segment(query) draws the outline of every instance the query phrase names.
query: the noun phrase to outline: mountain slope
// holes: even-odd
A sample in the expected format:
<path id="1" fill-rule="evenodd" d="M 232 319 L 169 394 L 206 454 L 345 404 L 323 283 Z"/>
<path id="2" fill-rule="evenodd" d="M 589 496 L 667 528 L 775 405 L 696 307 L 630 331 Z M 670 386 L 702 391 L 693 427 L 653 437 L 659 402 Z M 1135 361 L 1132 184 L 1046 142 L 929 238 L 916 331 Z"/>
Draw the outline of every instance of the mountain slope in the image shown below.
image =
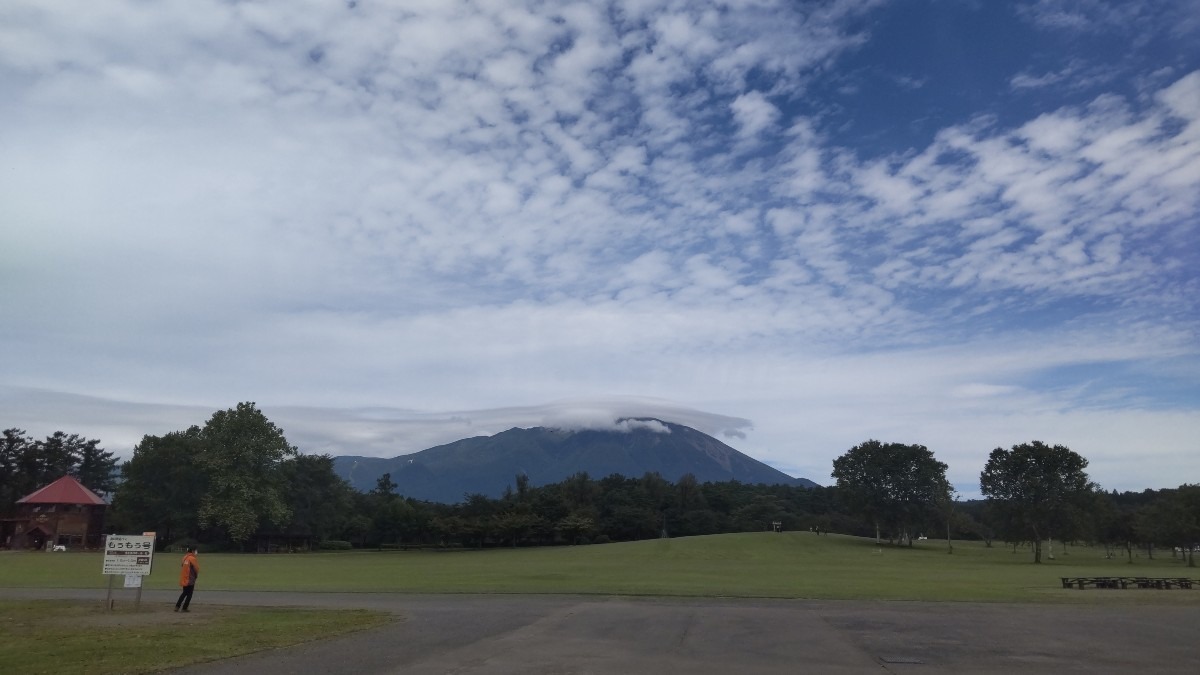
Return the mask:
<path id="1" fill-rule="evenodd" d="M 400 495 L 451 504 L 462 500 L 465 493 L 480 493 L 495 498 L 515 482 L 515 475 L 526 474 L 533 486 L 556 482 L 582 471 L 597 479 L 616 473 L 637 478 L 648 472 L 657 472 L 671 482 L 690 472 L 701 482 L 737 480 L 748 483 L 816 485 L 809 480 L 793 478 L 734 449 L 716 439 L 689 427 L 654 420 L 635 425 L 629 431 L 534 429 L 513 428 L 493 436 L 470 438 L 391 459 L 348 456 L 335 457 L 334 470 L 359 490 L 371 490 L 383 473 L 390 473 Z"/>

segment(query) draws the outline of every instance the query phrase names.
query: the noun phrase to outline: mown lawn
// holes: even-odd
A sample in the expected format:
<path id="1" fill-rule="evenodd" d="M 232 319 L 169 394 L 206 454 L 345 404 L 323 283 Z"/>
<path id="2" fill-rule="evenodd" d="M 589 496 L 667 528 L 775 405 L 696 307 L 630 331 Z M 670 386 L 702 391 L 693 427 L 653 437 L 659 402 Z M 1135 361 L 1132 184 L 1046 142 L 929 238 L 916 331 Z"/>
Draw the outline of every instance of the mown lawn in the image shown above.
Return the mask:
<path id="1" fill-rule="evenodd" d="M 357 610 L 322 610 L 207 606 L 190 614 L 173 613 L 168 605 L 146 606 L 136 613 L 130 604 L 113 612 L 105 612 L 103 602 L 88 602 L 0 599 L 0 665 L 0 672 L 106 675 L 120 673 L 144 673 L 293 645 L 381 625 L 392 618 L 386 613 Z"/>
<path id="2" fill-rule="evenodd" d="M 1160 552 L 1153 561 L 1139 555 L 1131 565 L 1123 558 L 1105 559 L 1102 549 L 1056 546 L 1057 559 L 1034 565 L 1028 549 L 987 548 L 978 542 L 956 542 L 954 554 L 947 554 L 944 541 L 921 541 L 913 548 L 875 545 L 872 539 L 795 532 L 735 534 L 570 547 L 469 551 L 374 551 L 266 555 L 202 554 L 198 593 L 204 590 L 321 591 L 431 593 L 534 593 L 955 601 L 1076 602 L 1200 602 L 1200 589 L 1165 591 L 1130 590 L 1120 591 L 1062 589 L 1059 577 L 1087 575 L 1200 577 L 1200 572 Z M 101 556 L 89 553 L 0 553 L 0 587 L 102 588 Z M 155 558 L 155 573 L 147 579 L 146 588 L 174 589 L 179 555 L 158 553 Z"/>

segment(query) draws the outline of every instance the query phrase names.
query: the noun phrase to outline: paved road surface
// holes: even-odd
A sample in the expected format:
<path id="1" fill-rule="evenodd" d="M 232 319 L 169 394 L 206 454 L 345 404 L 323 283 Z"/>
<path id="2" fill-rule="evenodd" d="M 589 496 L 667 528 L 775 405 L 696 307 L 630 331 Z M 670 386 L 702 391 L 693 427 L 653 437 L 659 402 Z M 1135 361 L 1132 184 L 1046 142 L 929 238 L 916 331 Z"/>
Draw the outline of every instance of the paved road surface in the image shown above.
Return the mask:
<path id="1" fill-rule="evenodd" d="M 778 673 L 995 673 L 1195 672 L 1200 669 L 1200 607 L 1064 606 L 953 603 L 623 598 L 564 596 L 496 596 L 199 592 L 192 611 L 202 613 L 206 604 L 281 606 L 359 607 L 392 611 L 399 619 L 388 626 L 336 639 L 183 669 L 181 675 L 265 675 L 307 673 L 502 674 L 597 674 L 675 673 L 695 675 Z M 0 597 L 96 597 L 98 592 L 0 589 Z M 144 602 L 173 602 L 175 593 L 147 592 Z"/>

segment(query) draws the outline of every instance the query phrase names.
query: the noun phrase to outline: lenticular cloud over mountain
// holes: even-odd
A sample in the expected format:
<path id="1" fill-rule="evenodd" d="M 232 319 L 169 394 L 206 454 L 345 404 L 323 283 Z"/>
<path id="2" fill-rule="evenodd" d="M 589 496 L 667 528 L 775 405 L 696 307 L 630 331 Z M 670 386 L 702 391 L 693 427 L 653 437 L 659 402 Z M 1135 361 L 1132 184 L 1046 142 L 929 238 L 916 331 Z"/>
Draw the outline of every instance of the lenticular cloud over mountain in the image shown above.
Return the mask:
<path id="1" fill-rule="evenodd" d="M 599 418 L 588 420 L 579 419 L 579 420 L 559 422 L 548 422 L 545 427 L 569 431 L 578 430 L 614 431 L 627 433 L 639 429 L 643 429 L 658 433 L 670 433 L 670 428 L 658 420 L 650 419 L 619 419 L 608 421 L 603 421 Z"/>
<path id="2" fill-rule="evenodd" d="M 645 419 L 661 416 L 665 419 L 705 430 L 709 433 L 729 436 L 738 433 L 738 428 L 750 425 L 749 421 L 682 408 L 662 401 L 629 398 L 592 401 L 560 402 L 540 407 L 542 421 L 534 426 L 571 430 L 582 429 L 627 432 L 637 429 L 644 429 L 659 433 L 670 433 L 670 429 L 658 419 Z M 501 414 L 501 410 L 483 413 L 487 415 Z M 532 408 L 527 411 L 535 415 L 539 408 Z M 525 416 L 518 413 L 517 418 Z"/>

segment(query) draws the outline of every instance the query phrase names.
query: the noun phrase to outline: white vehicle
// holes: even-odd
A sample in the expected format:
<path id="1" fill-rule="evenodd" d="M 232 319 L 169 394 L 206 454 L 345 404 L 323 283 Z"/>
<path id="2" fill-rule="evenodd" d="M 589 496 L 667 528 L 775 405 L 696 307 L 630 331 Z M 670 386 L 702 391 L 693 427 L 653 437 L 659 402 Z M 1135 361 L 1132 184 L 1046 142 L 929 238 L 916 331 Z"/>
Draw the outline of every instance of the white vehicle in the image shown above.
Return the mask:
<path id="1" fill-rule="evenodd" d="M 68 548 L 64 545 L 55 545 L 51 548 L 53 552 L 65 552 Z"/>

